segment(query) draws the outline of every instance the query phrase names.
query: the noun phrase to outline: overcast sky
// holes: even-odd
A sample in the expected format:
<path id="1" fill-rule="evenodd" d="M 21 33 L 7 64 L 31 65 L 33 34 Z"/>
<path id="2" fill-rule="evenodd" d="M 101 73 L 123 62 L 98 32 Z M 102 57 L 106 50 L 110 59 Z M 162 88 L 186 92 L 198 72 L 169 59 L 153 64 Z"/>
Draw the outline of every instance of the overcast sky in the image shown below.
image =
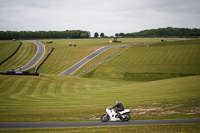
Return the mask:
<path id="1" fill-rule="evenodd" d="M 95 31 L 100 34 L 102 32 L 106 35 L 113 35 L 121 32 L 126 33 L 130 33 L 148 29 L 169 27 L 200 28 L 200 0 L 0 0 L 0 30 L 12 30 L 19 31 L 23 30 L 28 31 L 34 31 L 43 30 L 47 31 L 52 30 L 60 31 L 67 30 L 83 30 L 90 31 L 93 37 Z"/>

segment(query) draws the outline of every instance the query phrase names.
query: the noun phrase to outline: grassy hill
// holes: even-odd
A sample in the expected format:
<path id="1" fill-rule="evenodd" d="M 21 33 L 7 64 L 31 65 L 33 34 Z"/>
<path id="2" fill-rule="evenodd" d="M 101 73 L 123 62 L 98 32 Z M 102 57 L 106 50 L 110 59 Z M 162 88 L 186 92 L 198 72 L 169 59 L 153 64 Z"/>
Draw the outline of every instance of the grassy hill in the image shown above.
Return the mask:
<path id="1" fill-rule="evenodd" d="M 47 40 L 40 40 L 45 44 L 47 52 L 52 46 L 56 48 L 39 70 L 42 74 L 38 77 L 34 76 L 12 76 L 0 75 L 0 122 L 21 121 L 58 121 L 91 120 L 99 120 L 100 116 L 105 112 L 105 108 L 110 105 L 114 105 L 116 100 L 120 100 L 126 107 L 132 110 L 132 119 L 160 119 L 183 118 L 199 118 L 200 114 L 200 103 L 199 99 L 200 93 L 199 58 L 199 40 L 181 41 L 153 44 L 148 47 L 144 46 L 139 46 L 122 49 L 100 65 L 79 78 L 74 77 L 58 76 L 57 74 L 61 72 L 74 63 L 78 61 L 98 48 L 103 46 L 110 45 L 109 39 L 76 39 L 72 40 L 53 40 L 53 44 L 47 44 Z M 28 61 L 29 55 L 33 56 L 36 51 L 36 46 L 29 42 L 23 41 L 28 44 L 22 47 L 23 52 L 19 52 L 20 54 L 13 57 L 10 63 L 5 64 L 5 69 L 1 68 L 3 70 L 12 66 L 18 67 L 24 63 L 23 60 Z M 160 42 L 160 39 L 119 39 L 125 44 L 135 43 Z M 92 64 L 102 59 L 115 49 L 111 49 L 88 63 Z M 69 47 L 68 43 L 75 43 L 78 47 Z M 24 59 L 18 58 L 24 54 Z M 82 68 L 88 68 L 87 64 Z M 169 39 L 168 41 L 177 40 L 175 39 Z"/>
<path id="2" fill-rule="evenodd" d="M 115 44 L 117 43 L 109 43 L 109 40 L 113 40 L 109 38 L 107 39 L 59 39 L 51 40 L 54 42 L 51 44 L 47 43 L 48 40 L 38 40 L 40 41 L 44 44 L 45 44 L 47 51 L 50 51 L 50 48 L 53 47 L 55 48 L 51 55 L 42 66 L 39 70 L 38 72 L 40 73 L 51 74 L 58 74 L 62 72 L 74 64 L 93 52 L 99 48 L 104 46 L 113 45 L 117 45 Z M 145 43 L 160 42 L 161 39 L 157 38 L 148 38 L 144 39 L 140 38 L 136 39 L 130 38 L 121 38 L 117 40 L 121 40 L 123 42 L 116 44 L 126 44 L 134 43 L 136 44 L 141 43 Z M 117 48 L 115 48 L 111 50 L 110 49 L 109 53 L 103 55 L 103 57 L 104 57 Z M 69 43 L 76 44 L 77 46 L 75 47 L 71 46 L 70 48 Z M 81 70 L 85 69 L 90 66 L 88 65 L 86 65 Z M 176 40 L 177 42 L 177 39 L 168 39 L 168 41 L 172 41 Z M 97 59 L 100 60 L 101 58 Z"/>
<path id="3" fill-rule="evenodd" d="M 1 62 L 7 58 L 11 55 L 12 55 L 19 45 L 21 43 L 18 41 L 0 41 L 0 62 Z"/>
<path id="4" fill-rule="evenodd" d="M 185 76 L 191 75 L 200 74 L 200 40 L 191 40 L 189 41 L 182 41 L 162 43 L 146 46 L 135 46 L 130 48 L 126 48 L 120 51 L 111 57 L 103 63 L 86 74 L 82 77 L 96 78 L 103 79 L 119 79 L 131 81 L 149 81 L 162 79 L 169 78 Z"/>
<path id="5" fill-rule="evenodd" d="M 39 70 L 38 72 L 41 73 L 52 74 L 56 74 L 56 75 L 62 72 L 72 65 L 74 64 L 97 49 L 109 43 L 106 39 L 106 42 L 103 38 L 102 40 L 99 39 L 98 41 L 94 39 L 95 40 L 91 39 L 62 39 L 58 40 L 51 40 L 54 42 L 51 44 L 45 43 L 49 40 L 41 40 L 42 43 L 44 43 L 48 51 L 51 47 L 53 47 L 55 48 L 51 55 L 42 66 Z M 72 43 L 77 45 L 76 47 L 72 46 L 69 46 L 69 43 Z"/>
<path id="6" fill-rule="evenodd" d="M 0 121 L 56 121 L 79 120 L 94 120 L 99 117 L 105 112 L 105 108 L 114 104 L 117 99 L 123 102 L 126 108 L 130 108 L 132 111 L 131 115 L 133 119 L 148 119 L 171 118 L 194 118 L 200 115 L 199 109 L 200 105 L 199 101 L 200 89 L 199 91 L 200 81 L 200 76 L 195 76 L 171 79 L 149 82 L 144 83 L 142 82 L 126 82 L 108 81 L 92 79 L 79 78 L 49 75 L 44 75 L 39 77 L 15 76 L 0 76 Z M 144 112 L 144 114 L 140 113 Z"/>

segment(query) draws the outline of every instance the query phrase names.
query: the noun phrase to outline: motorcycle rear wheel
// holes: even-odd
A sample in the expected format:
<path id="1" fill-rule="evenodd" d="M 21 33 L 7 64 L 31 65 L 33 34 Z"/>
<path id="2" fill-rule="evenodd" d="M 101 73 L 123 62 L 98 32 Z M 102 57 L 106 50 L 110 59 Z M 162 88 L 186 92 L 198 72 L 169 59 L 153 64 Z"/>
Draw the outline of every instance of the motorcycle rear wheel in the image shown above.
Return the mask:
<path id="1" fill-rule="evenodd" d="M 109 119 L 110 118 L 109 115 L 105 114 L 103 116 L 102 114 L 101 121 L 103 122 L 107 122 Z"/>
<path id="2" fill-rule="evenodd" d="M 121 120 L 125 122 L 130 120 L 130 114 L 128 113 L 124 114 L 120 117 Z"/>

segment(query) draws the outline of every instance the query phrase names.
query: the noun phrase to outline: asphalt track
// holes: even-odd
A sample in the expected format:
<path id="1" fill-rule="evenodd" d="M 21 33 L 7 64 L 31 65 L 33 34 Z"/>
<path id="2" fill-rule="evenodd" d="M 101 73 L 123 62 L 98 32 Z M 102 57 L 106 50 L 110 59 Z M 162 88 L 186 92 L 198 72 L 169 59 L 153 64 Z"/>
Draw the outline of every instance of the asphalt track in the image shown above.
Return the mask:
<path id="1" fill-rule="evenodd" d="M 24 71 L 31 68 L 33 66 L 38 63 L 43 56 L 45 52 L 45 48 L 44 44 L 43 44 L 40 42 L 35 41 L 31 40 L 31 42 L 35 43 L 37 46 L 37 52 L 35 56 L 33 57 L 31 61 L 22 67 L 21 66 L 21 70 L 20 68 L 16 70 L 15 71 L 15 72 L 20 73 L 23 71 Z"/>
<path id="2" fill-rule="evenodd" d="M 52 128 L 75 127 L 91 127 L 108 126 L 119 126 L 136 125 L 152 125 L 169 124 L 187 124 L 200 123 L 200 118 L 196 119 L 175 119 L 157 120 L 133 120 L 126 122 L 116 121 L 118 122 L 114 122 L 108 121 L 110 122 L 92 121 L 72 122 L 10 122 L 8 123 L 4 122 L 0 122 L 0 129 L 8 129 L 25 128 Z"/>
<path id="3" fill-rule="evenodd" d="M 82 66 L 95 57 L 105 51 L 110 48 L 116 47 L 120 47 L 125 46 L 130 44 L 125 44 L 121 45 L 115 45 L 107 46 L 100 48 L 86 57 L 84 58 L 80 61 L 75 64 L 58 75 L 69 76 L 75 71 Z"/>

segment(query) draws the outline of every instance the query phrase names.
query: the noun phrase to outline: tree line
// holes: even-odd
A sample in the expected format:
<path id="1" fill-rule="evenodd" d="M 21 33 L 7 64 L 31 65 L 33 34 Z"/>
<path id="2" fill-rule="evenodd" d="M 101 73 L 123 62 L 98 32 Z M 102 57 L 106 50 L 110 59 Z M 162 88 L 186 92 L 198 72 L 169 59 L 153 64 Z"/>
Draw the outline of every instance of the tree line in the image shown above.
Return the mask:
<path id="1" fill-rule="evenodd" d="M 63 38 L 90 38 L 90 32 L 86 31 L 78 30 L 67 30 L 65 31 L 0 31 L 0 40 L 17 39 L 30 39 L 39 38 L 37 39 L 44 38 L 50 38 L 54 39 Z M 178 28 L 169 27 L 165 28 L 153 29 L 148 30 L 144 30 L 139 32 L 127 33 L 116 33 L 115 36 L 118 37 L 128 38 L 141 37 L 199 37 L 200 35 L 200 29 L 196 28 L 191 29 L 187 28 Z M 102 38 L 107 37 L 105 38 L 109 37 L 104 35 L 106 34 L 102 33 L 98 34 L 98 32 L 95 32 L 94 35 L 95 38 L 98 38 L 99 36 Z"/>
<path id="2" fill-rule="evenodd" d="M 144 30 L 139 32 L 129 33 L 116 33 L 115 36 L 118 37 L 128 37 L 126 38 L 133 37 L 199 37 L 200 35 L 200 29 L 195 28 L 191 29 L 187 28 L 178 28 L 168 27 L 166 28 L 152 29 L 148 30 Z"/>
<path id="3" fill-rule="evenodd" d="M 48 38 L 46 39 L 50 38 L 54 39 L 61 38 L 89 38 L 90 36 L 90 32 L 86 31 L 76 30 L 68 30 L 64 31 L 0 31 L 0 40 L 17 39 L 26 39 L 43 38 Z"/>

